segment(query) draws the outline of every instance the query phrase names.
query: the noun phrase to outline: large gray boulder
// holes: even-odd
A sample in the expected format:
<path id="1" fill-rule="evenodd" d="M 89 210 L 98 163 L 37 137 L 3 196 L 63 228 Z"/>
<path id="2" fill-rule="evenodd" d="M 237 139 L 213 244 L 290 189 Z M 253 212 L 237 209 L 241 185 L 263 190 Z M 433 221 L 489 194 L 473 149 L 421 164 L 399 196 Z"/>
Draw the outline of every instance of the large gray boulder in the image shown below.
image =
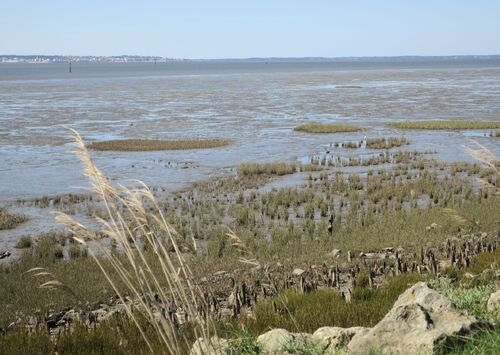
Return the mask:
<path id="1" fill-rule="evenodd" d="M 393 307 L 379 323 L 369 331 L 357 333 L 348 344 L 348 349 L 356 354 L 367 354 L 371 351 L 379 351 L 383 353 L 398 354 L 431 354 L 436 347 L 447 341 L 452 336 L 468 334 L 474 328 L 482 323 L 474 317 L 460 314 L 449 299 L 431 288 L 425 282 L 419 282 L 401 294 Z"/>

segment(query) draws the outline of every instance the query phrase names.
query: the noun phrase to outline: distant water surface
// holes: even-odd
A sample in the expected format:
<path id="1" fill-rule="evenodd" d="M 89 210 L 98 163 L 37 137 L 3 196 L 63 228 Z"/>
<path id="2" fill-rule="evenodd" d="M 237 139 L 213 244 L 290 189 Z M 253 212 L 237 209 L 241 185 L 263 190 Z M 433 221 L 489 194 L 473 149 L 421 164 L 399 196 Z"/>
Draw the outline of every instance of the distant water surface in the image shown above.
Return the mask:
<path id="1" fill-rule="evenodd" d="M 192 182 L 223 173 L 243 161 L 291 161 L 315 151 L 333 141 L 355 139 L 370 136 L 406 135 L 412 143 L 408 149 L 436 149 L 440 159 L 469 159 L 460 148 L 467 138 L 462 132 L 402 132 L 383 127 L 386 122 L 405 119 L 457 119 L 500 120 L 500 60 L 403 62 L 288 62 L 242 61 L 105 64 L 89 64 L 73 63 L 71 75 L 66 64 L 0 64 L 0 201 L 39 196 L 75 191 L 87 185 L 80 166 L 67 145 L 71 137 L 65 126 L 77 129 L 86 140 L 141 138 L 223 137 L 234 140 L 233 146 L 209 150 L 137 153 L 94 152 L 96 162 L 114 181 L 123 182 L 129 179 L 141 179 L 153 185 L 171 189 L 187 186 Z M 308 121 L 345 122 L 365 126 L 368 130 L 361 133 L 320 136 L 294 132 L 292 127 Z M 487 146 L 500 154 L 499 139 L 479 138 Z"/>

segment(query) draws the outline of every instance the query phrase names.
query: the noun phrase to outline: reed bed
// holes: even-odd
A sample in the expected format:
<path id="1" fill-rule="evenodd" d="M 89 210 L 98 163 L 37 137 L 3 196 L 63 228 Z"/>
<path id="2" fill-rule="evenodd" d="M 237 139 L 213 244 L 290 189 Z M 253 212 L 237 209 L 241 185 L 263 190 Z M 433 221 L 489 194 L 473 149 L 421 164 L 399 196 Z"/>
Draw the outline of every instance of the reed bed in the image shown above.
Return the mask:
<path id="1" fill-rule="evenodd" d="M 294 163 L 282 163 L 276 162 L 274 163 L 243 163 L 238 166 L 238 174 L 243 176 L 262 175 L 274 175 L 281 176 L 294 173 L 297 171 L 298 165 Z"/>
<path id="2" fill-rule="evenodd" d="M 140 322 L 141 318 L 145 319 L 148 325 L 153 327 L 155 333 L 164 345 L 165 353 L 180 353 L 190 341 L 179 329 L 184 323 L 192 327 L 195 338 L 201 337 L 208 339 L 209 322 L 198 314 L 199 307 L 203 307 L 201 292 L 192 282 L 192 274 L 185 260 L 185 256 L 193 246 L 176 232 L 167 221 L 152 192 L 143 184 L 138 182 L 138 187 L 133 189 L 113 187 L 95 166 L 83 141 L 77 132 L 73 131 L 75 135 L 75 151 L 82 161 L 85 173 L 90 179 L 93 191 L 104 204 L 108 215 L 106 220 L 96 218 L 103 231 L 122 252 L 118 254 L 102 246 L 98 248 L 100 257 L 93 253 L 89 253 L 126 309 L 126 313 L 136 326 L 150 351 L 155 352 Z M 73 240 L 85 247 L 96 238 L 96 234 L 64 213 L 57 213 L 56 220 L 70 229 Z M 173 305 L 182 311 L 183 321 L 161 313 L 161 306 Z M 128 297 L 132 298 L 133 302 L 127 302 Z M 105 264 L 110 266 L 112 271 L 105 267 Z"/>
<path id="3" fill-rule="evenodd" d="M 3 208 L 0 208 L 0 230 L 4 230 L 11 229 L 15 228 L 18 225 L 24 222 L 28 219 L 27 217 L 22 215 L 11 213 L 7 210 Z"/>
<path id="4" fill-rule="evenodd" d="M 89 146 L 90 149 L 98 151 L 151 151 L 174 150 L 205 149 L 221 147 L 231 144 L 231 140 L 221 139 L 194 139 L 172 140 L 156 140 L 134 139 L 126 139 L 122 140 L 113 140 L 96 142 L 92 142 Z"/>
<path id="5" fill-rule="evenodd" d="M 307 124 L 302 124 L 294 128 L 295 132 L 296 131 L 311 133 L 336 133 L 355 132 L 360 131 L 361 127 L 354 125 L 345 124 L 327 123 L 305 123 Z"/>
<path id="6" fill-rule="evenodd" d="M 402 129 L 410 129 L 433 130 L 455 130 L 478 129 L 495 129 L 500 128 L 500 121 L 490 121 L 468 120 L 422 120 L 420 121 L 413 121 L 393 122 L 386 124 L 391 127 Z"/>
<path id="7" fill-rule="evenodd" d="M 389 137 L 387 138 L 383 138 L 367 139 L 366 146 L 371 149 L 389 149 L 395 147 L 399 147 L 410 144 L 407 138 L 403 137 Z"/>

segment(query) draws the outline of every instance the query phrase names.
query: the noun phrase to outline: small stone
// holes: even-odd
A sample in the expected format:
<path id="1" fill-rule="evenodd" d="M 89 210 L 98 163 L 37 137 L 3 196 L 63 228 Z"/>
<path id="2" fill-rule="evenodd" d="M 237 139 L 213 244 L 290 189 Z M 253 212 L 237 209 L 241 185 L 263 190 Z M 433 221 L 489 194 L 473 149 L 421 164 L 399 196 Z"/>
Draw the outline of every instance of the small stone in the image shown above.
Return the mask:
<path id="1" fill-rule="evenodd" d="M 333 257 L 337 257 L 340 256 L 341 252 L 341 250 L 339 249 L 334 249 L 328 254 Z"/>
<path id="2" fill-rule="evenodd" d="M 8 251 L 0 251 L 0 259 L 3 259 L 8 257 L 12 254 Z"/>
<path id="3" fill-rule="evenodd" d="M 297 276 L 298 276 L 302 275 L 305 271 L 305 270 L 298 268 L 297 268 L 293 270 L 292 275 Z"/>
<path id="4" fill-rule="evenodd" d="M 500 290 L 497 290 L 497 291 L 491 294 L 488 300 L 487 305 L 487 310 L 490 312 L 492 312 L 500 308 Z"/>

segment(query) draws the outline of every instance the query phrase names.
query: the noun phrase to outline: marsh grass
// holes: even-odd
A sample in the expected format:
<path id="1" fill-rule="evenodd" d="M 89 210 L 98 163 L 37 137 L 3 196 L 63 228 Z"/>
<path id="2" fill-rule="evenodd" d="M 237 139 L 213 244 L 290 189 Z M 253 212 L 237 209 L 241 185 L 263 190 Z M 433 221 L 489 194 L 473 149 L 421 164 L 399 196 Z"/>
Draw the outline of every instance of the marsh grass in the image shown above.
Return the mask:
<path id="1" fill-rule="evenodd" d="M 81 323 L 74 324 L 71 330 L 64 330 L 56 336 L 52 336 L 44 329 L 36 329 L 30 332 L 22 328 L 0 335 L 0 343 L 1 347 L 0 354 L 17 354 L 21 352 L 25 354 L 129 354 L 147 354 L 151 353 L 147 343 L 137 330 L 137 326 L 129 318 L 122 316 L 115 316 L 96 327 L 90 328 Z M 155 354 L 165 353 L 165 346 L 157 335 L 153 326 L 149 324 L 144 319 L 140 319 L 140 323 L 150 342 L 150 346 Z M 183 347 L 183 353 L 188 353 L 188 347 Z"/>
<path id="2" fill-rule="evenodd" d="M 238 166 L 238 174 L 243 176 L 264 175 L 274 175 L 281 176 L 297 172 L 298 165 L 294 163 L 282 163 L 277 162 L 273 163 L 243 163 Z"/>
<path id="3" fill-rule="evenodd" d="M 313 332 L 320 327 L 327 326 L 347 327 L 360 326 L 371 327 L 380 321 L 390 309 L 401 293 L 414 283 L 422 280 L 422 276 L 410 274 L 395 277 L 389 280 L 387 285 L 379 289 L 371 289 L 363 287 L 358 287 L 354 289 L 351 303 L 346 303 L 343 297 L 336 290 L 320 290 L 310 293 L 298 293 L 289 289 L 275 298 L 267 299 L 257 303 L 254 309 L 254 316 L 243 320 L 243 327 L 255 336 L 273 328 L 283 328 L 293 332 Z"/>
<path id="4" fill-rule="evenodd" d="M 439 355 L 483 355 L 498 354 L 500 350 L 500 330 L 498 329 L 482 329 L 470 336 L 457 336 L 437 350 L 435 354 Z"/>
<path id="5" fill-rule="evenodd" d="M 4 230 L 11 229 L 15 228 L 18 225 L 28 220 L 29 219 L 25 216 L 11 213 L 7 210 L 3 208 L 0 208 L 0 230 Z"/>
<path id="6" fill-rule="evenodd" d="M 125 139 L 123 140 L 114 140 L 95 142 L 93 142 L 87 146 L 91 149 L 99 151 L 151 151 L 174 150 L 203 149 L 222 147 L 231 144 L 231 140 L 221 139 L 194 139 L 172 140 L 156 140 L 134 139 Z"/>
<path id="7" fill-rule="evenodd" d="M 423 120 L 421 121 L 412 121 L 392 122 L 387 124 L 388 126 L 401 129 L 411 129 L 434 130 L 454 130 L 477 129 L 493 129 L 500 128 L 500 121 L 490 121 L 468 120 Z"/>
<path id="8" fill-rule="evenodd" d="M 334 133 L 353 132 L 361 131 L 361 127 L 354 125 L 343 124 L 329 123 L 305 123 L 307 124 L 302 124 L 294 128 L 295 132 L 296 131 L 311 133 Z"/>
<path id="9" fill-rule="evenodd" d="M 31 248 L 33 244 L 32 238 L 29 236 L 22 236 L 17 240 L 15 248 L 22 249 Z"/>
<path id="10" fill-rule="evenodd" d="M 387 138 L 381 138 L 367 139 L 366 146 L 371 149 L 389 149 L 395 147 L 400 147 L 406 145 L 410 144 L 409 143 L 408 139 L 404 137 L 389 137 Z"/>
<path id="11" fill-rule="evenodd" d="M 209 321 L 199 316 L 199 307 L 203 307 L 201 292 L 192 282 L 192 274 L 185 260 L 185 253 L 189 251 L 189 241 L 185 241 L 168 223 L 152 192 L 143 184 L 138 181 L 138 188 L 130 189 L 123 187 L 118 189 L 111 185 L 95 166 L 83 141 L 77 132 L 73 131 L 75 135 L 75 151 L 82 161 L 85 173 L 91 181 L 92 190 L 104 204 L 107 212 L 107 220 L 96 218 L 102 229 L 120 249 L 121 253 L 116 253 L 103 246 L 99 248 L 100 257 L 93 253 L 89 253 L 124 306 L 127 314 L 137 327 L 150 351 L 154 352 L 152 344 L 139 320 L 144 317 L 146 324 L 152 327 L 168 353 L 182 353 L 182 348 L 191 341 L 179 330 L 175 318 L 155 315 L 159 305 L 175 304 L 177 308 L 182 310 L 187 324 L 193 329 L 195 338 L 201 337 L 208 339 Z M 64 225 L 71 231 L 73 239 L 85 247 L 95 238 L 95 233 L 66 214 L 58 213 L 55 220 Z M 125 301 L 126 295 L 136 300 L 132 305 Z M 111 272 L 105 267 L 104 262 L 111 267 Z"/>

